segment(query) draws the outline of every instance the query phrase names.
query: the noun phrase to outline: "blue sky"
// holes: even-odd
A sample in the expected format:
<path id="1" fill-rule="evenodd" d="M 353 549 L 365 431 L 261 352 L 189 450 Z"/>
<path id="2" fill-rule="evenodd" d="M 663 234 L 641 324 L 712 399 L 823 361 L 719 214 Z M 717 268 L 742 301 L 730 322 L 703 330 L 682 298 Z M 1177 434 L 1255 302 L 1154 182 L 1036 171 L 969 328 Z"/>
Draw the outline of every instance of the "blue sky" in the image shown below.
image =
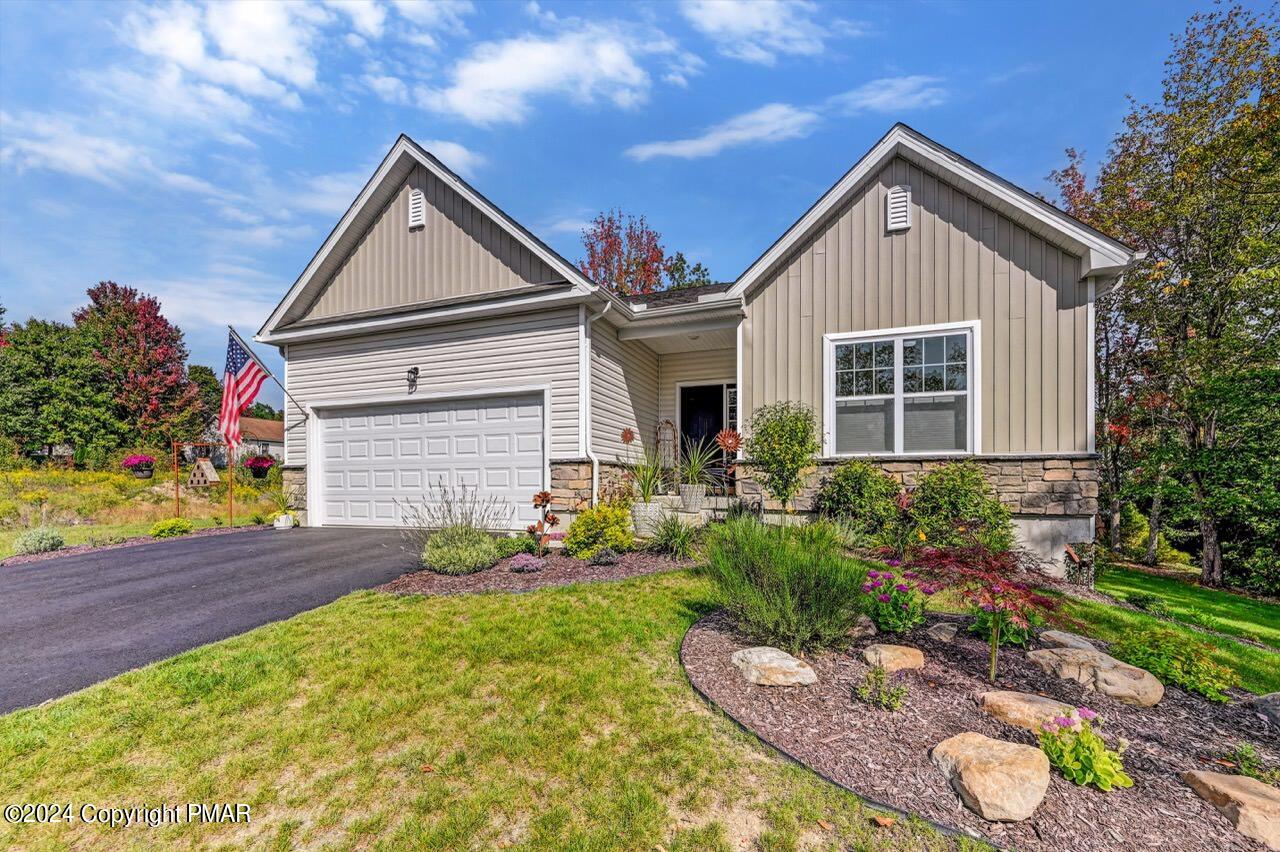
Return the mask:
<path id="1" fill-rule="evenodd" d="M 1044 178 L 1071 145 L 1099 157 L 1126 112 L 1125 95 L 1155 98 L 1170 37 L 1203 2 L 956 3 L 674 2 L 670 3 L 374 2 L 164 4 L 0 3 L 0 298 L 14 321 L 33 315 L 67 320 L 91 284 L 109 278 L 155 294 L 186 333 L 194 362 L 221 368 L 227 322 L 249 336 L 287 289 L 400 132 L 408 133 L 572 261 L 580 257 L 579 229 L 596 211 L 615 206 L 647 216 L 667 245 L 707 264 L 716 279 L 732 280 L 898 119 L 1030 190 L 1050 192 Z"/>

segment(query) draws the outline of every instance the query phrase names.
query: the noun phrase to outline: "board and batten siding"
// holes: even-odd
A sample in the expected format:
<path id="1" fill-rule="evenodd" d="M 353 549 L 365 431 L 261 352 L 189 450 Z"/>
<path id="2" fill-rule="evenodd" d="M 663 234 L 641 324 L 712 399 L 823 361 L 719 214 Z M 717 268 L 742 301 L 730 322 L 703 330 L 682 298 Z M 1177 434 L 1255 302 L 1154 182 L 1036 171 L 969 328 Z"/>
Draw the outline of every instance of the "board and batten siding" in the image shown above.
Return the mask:
<path id="1" fill-rule="evenodd" d="M 577 308 L 565 310 L 505 317 L 425 329 L 368 334 L 355 337 L 289 345 L 287 353 L 287 382 L 290 393 L 303 405 L 323 400 L 347 400 L 403 394 L 405 403 L 416 397 L 407 391 L 406 370 L 418 366 L 417 396 L 444 394 L 450 391 L 501 390 L 515 386 L 550 385 L 551 452 L 553 457 L 579 456 L 579 337 Z M 307 462 L 306 427 L 302 413 L 292 401 L 286 401 L 287 465 L 303 465 Z"/>
<path id="2" fill-rule="evenodd" d="M 743 329 L 743 386 L 740 390 L 744 421 L 759 406 L 779 400 L 802 401 L 823 419 L 823 335 L 979 319 L 981 339 L 982 454 L 1087 452 L 1088 448 L 1088 284 L 1079 280 L 1080 260 L 1041 239 L 985 205 L 897 157 L 845 201 L 749 295 Z M 912 223 L 910 230 L 888 233 L 885 228 L 885 191 L 898 184 L 911 185 Z"/>
<path id="3" fill-rule="evenodd" d="M 678 394 L 677 389 L 680 384 L 693 384 L 734 383 L 736 379 L 736 349 L 718 349 L 664 354 L 659 357 L 658 371 L 660 386 L 658 407 L 660 420 L 668 419 L 677 424 Z"/>
<path id="4" fill-rule="evenodd" d="M 445 182 L 418 164 L 391 200 L 382 209 L 336 273 L 304 310 L 291 312 L 290 321 L 311 321 L 337 318 L 352 313 L 400 307 L 447 298 L 461 297 L 563 280 L 562 276 L 492 219 L 484 215 Z M 409 196 L 412 188 L 422 189 L 426 203 L 426 227 L 409 230 Z"/>
<path id="5" fill-rule="evenodd" d="M 658 419 L 658 356 L 641 342 L 619 340 L 615 326 L 597 320 L 591 327 L 591 449 L 604 461 L 624 460 L 641 448 L 656 450 L 656 434 Z M 622 430 L 631 428 L 637 434 L 637 441 L 629 450 L 621 440 Z"/>

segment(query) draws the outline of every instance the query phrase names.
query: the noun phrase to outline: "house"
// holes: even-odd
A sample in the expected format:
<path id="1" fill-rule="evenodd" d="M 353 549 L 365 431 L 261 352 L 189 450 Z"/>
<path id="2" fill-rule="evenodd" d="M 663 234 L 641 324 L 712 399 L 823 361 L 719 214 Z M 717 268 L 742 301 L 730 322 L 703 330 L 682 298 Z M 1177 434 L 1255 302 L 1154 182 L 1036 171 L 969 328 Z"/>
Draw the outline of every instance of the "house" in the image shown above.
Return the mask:
<path id="1" fill-rule="evenodd" d="M 284 424 L 282 420 L 242 417 L 239 422 L 242 441 L 237 453 L 238 457 L 255 456 L 270 456 L 280 461 L 284 460 Z"/>
<path id="2" fill-rule="evenodd" d="M 1094 303 L 1132 260 L 1132 250 L 902 124 L 897 124 L 731 284 L 623 299 L 601 288 L 409 138 L 402 136 L 256 336 L 283 353 L 290 401 L 286 410 L 285 481 L 305 491 L 307 524 L 395 525 L 398 502 L 422 495 L 430 483 L 466 484 L 511 501 L 513 528 L 532 520 L 531 494 L 550 487 L 559 511 L 578 511 L 597 495 L 600 477 L 628 453 L 619 436 L 627 427 L 651 447 L 661 421 L 671 420 L 684 435 L 705 436 L 726 425 L 744 428 L 758 406 L 797 399 L 817 412 L 823 437 L 820 471 L 852 456 L 870 459 L 910 484 L 920 471 L 945 459 L 974 458 L 1012 510 L 1022 537 L 1054 560 L 1067 542 L 1091 539 L 1097 503 L 1093 374 Z"/>

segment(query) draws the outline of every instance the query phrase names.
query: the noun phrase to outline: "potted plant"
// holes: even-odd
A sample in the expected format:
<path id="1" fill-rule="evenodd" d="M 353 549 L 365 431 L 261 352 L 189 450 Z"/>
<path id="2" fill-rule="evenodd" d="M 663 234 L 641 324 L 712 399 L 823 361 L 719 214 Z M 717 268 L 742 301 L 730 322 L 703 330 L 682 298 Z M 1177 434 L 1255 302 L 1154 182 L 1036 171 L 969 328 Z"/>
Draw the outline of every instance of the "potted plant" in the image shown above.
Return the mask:
<path id="1" fill-rule="evenodd" d="M 716 459 L 716 450 L 713 443 L 686 440 L 679 469 L 680 477 L 679 491 L 683 512 L 701 512 L 708 485 L 712 480 L 712 466 Z"/>
<path id="2" fill-rule="evenodd" d="M 294 504 L 300 499 L 302 489 L 287 489 L 282 485 L 279 491 L 273 491 L 267 495 L 276 509 L 272 522 L 275 529 L 293 529 L 297 524 L 297 520 L 291 511 Z"/>
<path id="3" fill-rule="evenodd" d="M 144 479 L 148 479 L 152 477 L 153 473 L 155 458 L 149 455 L 143 454 L 134 454 L 125 458 L 122 462 L 122 467 L 131 471 L 136 478 Z"/>
<path id="4" fill-rule="evenodd" d="M 649 450 L 643 450 L 624 465 L 634 491 L 635 499 L 630 507 L 636 535 L 645 538 L 652 537 L 664 515 L 663 506 L 655 498 L 663 487 L 664 469 L 656 453 Z M 621 436 L 624 444 L 630 446 L 635 440 L 635 433 L 629 429 L 624 429 Z"/>
<path id="5" fill-rule="evenodd" d="M 256 455 L 246 459 L 243 464 L 251 473 L 255 479 L 263 479 L 268 475 L 269 471 L 275 464 L 275 459 L 268 455 Z"/>

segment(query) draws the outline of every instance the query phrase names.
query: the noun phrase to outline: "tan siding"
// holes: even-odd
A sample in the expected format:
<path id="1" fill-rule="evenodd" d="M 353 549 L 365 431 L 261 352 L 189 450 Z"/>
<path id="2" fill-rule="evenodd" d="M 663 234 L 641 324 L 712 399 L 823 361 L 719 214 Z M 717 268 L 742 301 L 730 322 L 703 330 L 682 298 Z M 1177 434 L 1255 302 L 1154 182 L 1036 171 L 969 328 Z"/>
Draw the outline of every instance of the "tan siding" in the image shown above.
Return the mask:
<path id="1" fill-rule="evenodd" d="M 592 449 L 604 461 L 625 459 L 630 452 L 621 441 L 621 430 L 631 428 L 639 439 L 633 448 L 656 449 L 656 431 L 658 420 L 658 355 L 638 341 L 619 341 L 615 327 L 598 320 L 592 327 L 591 398 L 591 433 Z"/>
<path id="2" fill-rule="evenodd" d="M 322 320 L 353 312 L 383 309 L 561 280 L 561 276 L 443 181 L 418 164 L 390 202 L 382 209 L 336 273 L 304 311 L 292 310 L 290 320 Z M 425 228 L 408 231 L 408 211 L 410 188 L 422 188 L 427 202 Z"/>
<path id="3" fill-rule="evenodd" d="M 407 393 L 406 371 L 413 366 L 419 367 L 418 395 L 454 390 L 499 389 L 516 385 L 550 385 L 552 457 L 578 457 L 578 437 L 578 313 L 576 309 L 449 325 L 445 328 L 392 332 L 288 346 L 287 381 L 290 393 L 303 405 L 318 401 L 405 393 L 405 401 L 415 398 Z M 287 405 L 288 464 L 299 465 L 306 463 L 306 428 L 300 410 L 291 402 Z"/>
<path id="4" fill-rule="evenodd" d="M 677 385 L 684 383 L 734 383 L 736 379 L 736 350 L 731 349 L 712 350 L 664 354 L 659 357 L 659 419 L 677 421 Z"/>
<path id="5" fill-rule="evenodd" d="M 821 343 L 823 334 L 979 319 L 981 323 L 983 453 L 1084 452 L 1087 448 L 1087 288 L 1079 279 L 1080 262 L 984 204 L 898 158 L 835 209 L 825 223 L 766 276 L 766 283 L 749 297 L 743 332 L 745 387 L 741 389 L 744 418 L 761 405 L 786 398 L 807 402 L 822 419 L 823 368 Z M 883 219 L 885 190 L 901 182 L 912 185 L 912 227 L 905 232 L 885 233 Z"/>

